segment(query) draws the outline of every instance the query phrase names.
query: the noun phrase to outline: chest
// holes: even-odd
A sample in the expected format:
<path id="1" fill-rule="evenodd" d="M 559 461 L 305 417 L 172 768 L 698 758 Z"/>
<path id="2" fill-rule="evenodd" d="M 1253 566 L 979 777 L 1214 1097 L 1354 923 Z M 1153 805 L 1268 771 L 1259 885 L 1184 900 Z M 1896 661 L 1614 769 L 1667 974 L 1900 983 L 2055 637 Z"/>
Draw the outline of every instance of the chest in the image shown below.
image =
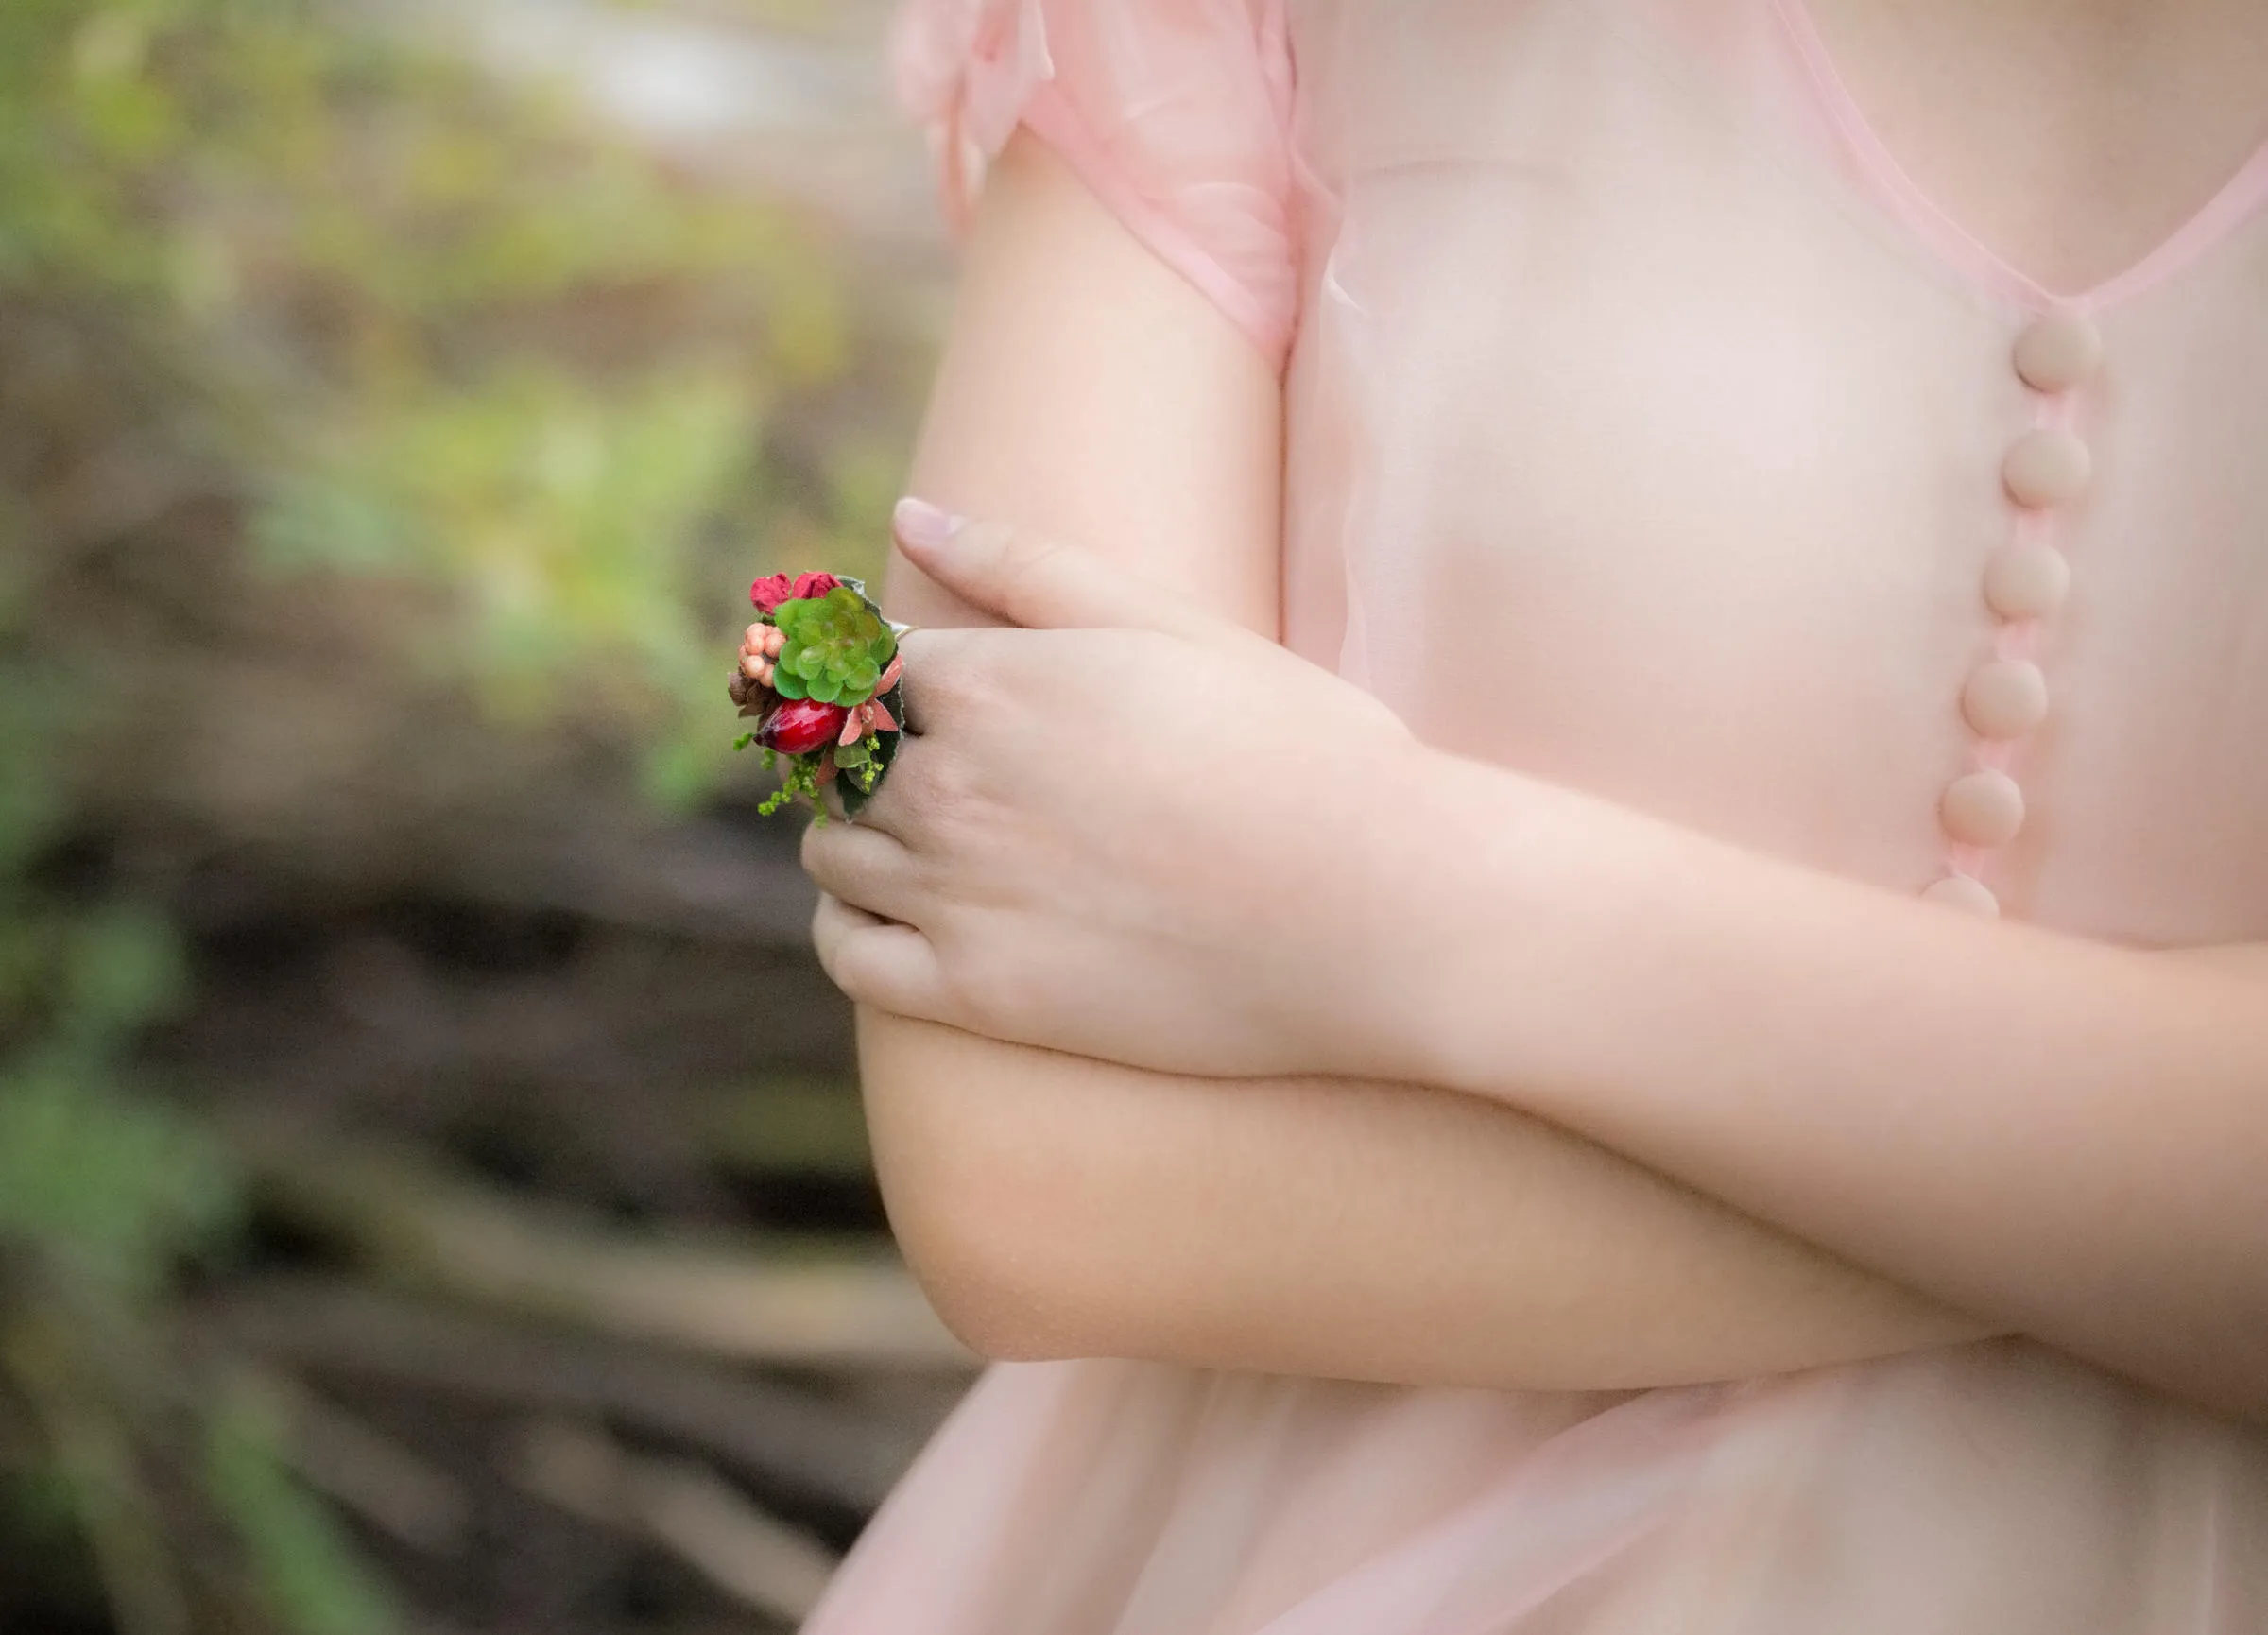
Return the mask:
<path id="1" fill-rule="evenodd" d="M 1781 0 L 1788 23 L 1840 117 L 1856 125 L 1917 187 L 1993 250 L 2052 289 L 2081 290 L 2110 278 L 2174 233 L 2268 141 L 2268 9 L 2245 0 L 2191 0 L 2159 5 L 1970 4 L 1966 0 Z"/>
<path id="2" fill-rule="evenodd" d="M 1314 191 L 1306 301 L 1290 383 L 1286 629 L 1295 645 L 1377 691 L 1430 740 L 1618 799 L 1734 840 L 1913 891 L 1959 873 L 2002 911 L 2147 941 L 2268 932 L 2268 473 L 2254 452 L 2268 441 L 2268 166 L 2224 184 L 2214 202 L 2088 289 L 2065 297 L 1975 235 L 1859 142 L 1818 79 L 1800 23 L 1772 0 L 1540 0 L 1516 7 L 1411 0 L 1391 9 L 1350 3 L 1299 11 L 1301 156 Z M 2084 318 L 2093 358 L 2084 376 L 2045 389 L 2018 365 L 2018 349 L 2046 317 Z M 1987 592 L 2010 550 L 2047 555 L 2062 587 L 2050 604 L 2015 610 Z M 2020 496 L 2011 461 L 2043 437 L 2084 463 Z M 1955 791 L 1997 790 L 1981 818 Z M 1992 694 L 2019 666 L 2026 698 Z"/>

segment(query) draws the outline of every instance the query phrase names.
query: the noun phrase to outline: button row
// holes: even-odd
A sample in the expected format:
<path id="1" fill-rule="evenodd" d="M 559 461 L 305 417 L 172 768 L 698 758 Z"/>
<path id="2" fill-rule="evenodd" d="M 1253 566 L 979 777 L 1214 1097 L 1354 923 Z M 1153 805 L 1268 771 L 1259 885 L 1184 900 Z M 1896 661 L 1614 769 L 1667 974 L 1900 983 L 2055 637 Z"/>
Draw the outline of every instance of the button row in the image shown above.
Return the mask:
<path id="1" fill-rule="evenodd" d="M 1920 893 L 1923 899 L 1990 917 L 1998 916 L 1998 901 L 1990 889 L 1970 876 L 1955 873 L 1950 873 L 1934 881 Z"/>
<path id="2" fill-rule="evenodd" d="M 2091 474 L 2091 456 L 2086 444 L 2069 431 L 2047 427 L 2026 434 L 2012 446 L 2002 463 L 2002 475 L 2009 494 L 2021 506 L 2036 509 L 2069 502 L 2081 496 Z"/>
<path id="3" fill-rule="evenodd" d="M 2048 697 L 2045 678 L 2037 665 L 2023 660 L 2002 659 L 1985 663 L 1971 674 L 1962 693 L 1962 711 L 1968 723 L 1984 738 L 2011 739 L 2035 730 L 2047 715 Z"/>
<path id="4" fill-rule="evenodd" d="M 2094 325 L 2084 315 L 2067 311 L 2045 315 L 2022 331 L 2013 348 L 2014 368 L 2021 380 L 2042 393 L 2054 393 L 2080 385 L 2092 376 L 2102 359 L 2102 341 Z"/>
<path id="5" fill-rule="evenodd" d="M 2012 444 L 2001 467 L 2002 481 L 2012 501 L 2036 511 L 2070 503 L 2085 494 L 2092 476 L 2090 450 L 2069 430 L 2048 426 L 2028 433 Z M 1984 739 L 2008 740 L 2036 730 L 2047 716 L 2050 696 L 2039 666 L 2020 659 L 1994 659 L 1971 672 L 1961 692 L 1961 710 L 1968 725 Z M 2043 394 L 2067 390 L 2092 378 L 2102 361 L 2102 336 L 2085 315 L 2058 311 L 2039 318 L 2017 337 L 2011 353 L 2015 371 L 2025 384 Z M 1987 606 L 2005 621 L 2040 617 L 2060 607 L 2069 590 L 2069 564 L 2061 553 L 2042 541 L 2012 541 L 1985 564 L 1982 590 Z M 1985 768 L 1955 778 L 1944 790 L 1938 810 L 1943 830 L 1956 842 L 1983 849 L 2004 844 L 2021 830 L 2026 809 L 2020 786 L 2004 771 Z M 1921 890 L 1923 899 L 1988 916 L 1998 916 L 1999 903 L 1991 889 L 1971 876 L 1950 871 Z"/>
<path id="6" fill-rule="evenodd" d="M 1941 800 L 1940 816 L 1946 831 L 1954 841 L 1982 848 L 2000 846 L 2015 836 L 2023 822 L 2024 803 L 2019 785 L 2007 774 L 1995 768 L 1967 773 L 1948 783 Z"/>
<path id="7" fill-rule="evenodd" d="M 2069 561 L 2058 550 L 2041 541 L 2019 541 L 2005 545 L 1986 562 L 1982 589 L 1988 607 L 2006 620 L 2045 615 L 2059 607 L 2069 590 Z"/>

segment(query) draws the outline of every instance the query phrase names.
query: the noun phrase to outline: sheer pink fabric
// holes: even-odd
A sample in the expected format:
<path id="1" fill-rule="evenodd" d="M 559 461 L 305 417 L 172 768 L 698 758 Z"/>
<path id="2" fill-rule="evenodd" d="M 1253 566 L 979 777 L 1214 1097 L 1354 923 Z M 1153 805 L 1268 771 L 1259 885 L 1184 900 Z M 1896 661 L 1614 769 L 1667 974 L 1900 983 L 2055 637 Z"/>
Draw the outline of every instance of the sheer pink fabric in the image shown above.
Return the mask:
<path id="1" fill-rule="evenodd" d="M 2088 291 L 2046 289 L 1915 187 L 1847 94 L 1797 0 L 1070 0 L 970 9 L 916 0 L 900 31 L 911 107 L 981 159 L 1022 115 L 1286 370 L 1288 640 L 1392 703 L 1421 735 L 1901 893 L 1957 874 L 2008 916 L 2141 946 L 2268 938 L 2268 152 L 2229 156 L 2228 181 L 2154 253 Z M 993 1367 L 876 1521 L 809 1627 L 815 1635 L 2225 1635 L 2268 1629 L 2268 1439 L 2013 1340 L 1723 1386 L 1597 1396 L 1418 1390 L 1100 1361 Z M 2019 377 L 2014 348 L 2044 314 L 2086 318 L 2101 363 L 2055 390 Z M 2038 430 L 2071 433 L 2089 457 L 2061 498 L 2019 506 L 2003 484 L 2009 451 Z M 1994 660 L 2036 665 L 2046 718 L 1987 736 L 1974 680 Z M 2021 801 L 2006 838 L 1944 804 L 1956 779 L 2002 772 Z M 2011 547 L 2061 567 L 2030 612 L 2006 574 Z"/>
<path id="2" fill-rule="evenodd" d="M 1259 0 L 923 0 L 900 10 L 889 46 L 900 102 L 927 125 L 939 162 L 942 197 L 955 230 L 964 224 L 983 166 L 1021 120 L 1047 140 L 1143 241 L 1211 298 L 1270 355 L 1280 360 L 1293 331 L 1297 306 L 1287 134 L 1292 82 L 1280 5 Z"/>

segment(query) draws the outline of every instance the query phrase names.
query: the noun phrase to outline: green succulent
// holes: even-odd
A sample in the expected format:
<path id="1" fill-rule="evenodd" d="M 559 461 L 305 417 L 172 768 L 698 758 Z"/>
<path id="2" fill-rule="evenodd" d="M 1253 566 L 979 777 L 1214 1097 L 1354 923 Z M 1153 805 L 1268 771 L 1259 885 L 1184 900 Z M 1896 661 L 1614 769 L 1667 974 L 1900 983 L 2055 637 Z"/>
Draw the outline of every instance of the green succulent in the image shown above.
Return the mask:
<path id="1" fill-rule="evenodd" d="M 857 591 L 839 585 L 821 596 L 791 599 L 776 604 L 771 617 L 785 638 L 775 665 L 772 686 L 782 697 L 853 706 L 869 698 L 896 649 L 894 634 Z"/>

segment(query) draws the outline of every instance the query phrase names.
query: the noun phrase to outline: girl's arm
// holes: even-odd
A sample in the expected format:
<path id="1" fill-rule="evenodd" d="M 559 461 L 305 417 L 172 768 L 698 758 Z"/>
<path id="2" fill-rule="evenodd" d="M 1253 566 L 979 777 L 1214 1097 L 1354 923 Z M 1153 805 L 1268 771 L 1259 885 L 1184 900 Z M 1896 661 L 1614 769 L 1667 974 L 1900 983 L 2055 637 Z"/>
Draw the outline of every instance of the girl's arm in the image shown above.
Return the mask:
<path id="1" fill-rule="evenodd" d="M 1981 1337 L 1987 1329 L 1550 1127 L 1482 1099 L 1404 1084 L 1336 1078 L 1241 1080 L 1232 1086 L 1038 1050 L 861 1007 L 860 1054 L 876 1165 L 901 1248 L 944 1320 L 971 1348 L 996 1358 L 1130 1356 L 1206 1367 L 1419 1385 L 1545 1389 L 1618 1389 L 1753 1377 Z"/>
<path id="2" fill-rule="evenodd" d="M 861 1066 L 885 1195 L 907 1255 L 947 1319 L 979 1350 L 1005 1356 L 1136 1355 L 1205 1365 L 1424 1383 L 1610 1388 L 1780 1371 L 1972 1336 L 1982 1327 L 1510 1109 L 1405 1085 L 1290 1078 L 1221 1085 L 1039 1051 L 862 1008 Z M 1281 399 L 1275 375 L 1241 334 L 1124 232 L 1045 146 L 1020 133 L 995 164 L 966 250 L 958 305 L 915 462 L 913 490 L 976 514 L 1010 518 L 1087 545 L 1165 581 L 1206 583 L 1208 601 L 1254 628 L 1277 633 Z M 894 616 L 927 626 L 983 621 L 894 558 L 885 599 Z"/>
<path id="3" fill-rule="evenodd" d="M 1959 913 L 1732 846 L 1492 766 L 1433 756 L 1420 819 L 1461 864 L 1453 889 L 1417 882 L 1377 923 L 1353 926 L 1383 975 L 1347 990 L 1394 1071 L 1519 1107 L 1939 1298 L 2191 1399 L 2248 1416 L 2268 1417 L 2268 963 L 2256 946 L 2169 955 Z"/>

